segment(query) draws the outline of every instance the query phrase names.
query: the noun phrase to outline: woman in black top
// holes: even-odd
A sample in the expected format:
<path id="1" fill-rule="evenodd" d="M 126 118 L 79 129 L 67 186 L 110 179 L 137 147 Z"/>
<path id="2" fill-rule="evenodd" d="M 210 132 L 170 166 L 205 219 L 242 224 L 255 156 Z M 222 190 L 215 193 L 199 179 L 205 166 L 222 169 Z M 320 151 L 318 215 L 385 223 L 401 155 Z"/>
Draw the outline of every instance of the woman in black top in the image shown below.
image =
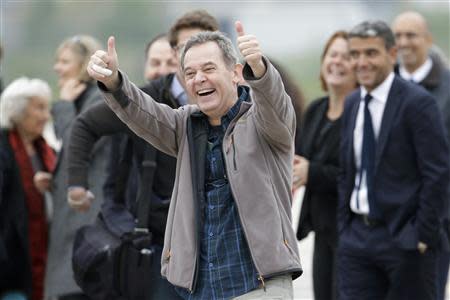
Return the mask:
<path id="1" fill-rule="evenodd" d="M 322 53 L 320 77 L 323 89 L 328 95 L 312 102 L 305 114 L 301 134 L 299 147 L 294 160 L 294 189 L 305 186 L 305 193 L 302 205 L 297 235 L 298 240 L 305 238 L 311 230 L 315 232 L 315 240 L 313 260 L 313 282 L 315 299 L 331 300 L 336 298 L 335 263 L 335 257 L 337 244 L 336 215 L 338 197 L 337 188 L 338 165 L 339 161 L 340 123 L 340 118 L 343 112 L 345 96 L 357 86 L 355 76 L 351 68 L 347 37 L 346 32 L 338 31 L 329 38 Z"/>

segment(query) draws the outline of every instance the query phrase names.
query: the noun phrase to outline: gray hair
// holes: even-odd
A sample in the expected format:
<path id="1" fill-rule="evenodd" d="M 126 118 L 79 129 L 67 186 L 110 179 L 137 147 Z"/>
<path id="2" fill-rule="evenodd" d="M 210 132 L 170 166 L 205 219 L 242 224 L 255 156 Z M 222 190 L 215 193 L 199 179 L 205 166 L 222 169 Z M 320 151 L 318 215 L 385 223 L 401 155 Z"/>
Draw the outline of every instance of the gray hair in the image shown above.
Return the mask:
<path id="1" fill-rule="evenodd" d="M 9 84 L 3 92 L 0 99 L 0 128 L 12 128 L 23 116 L 26 108 L 29 102 L 32 97 L 40 97 L 50 101 L 51 97 L 51 90 L 49 86 L 45 81 L 38 79 L 30 79 L 26 77 L 21 77 Z"/>
<path id="2" fill-rule="evenodd" d="M 213 32 L 200 32 L 191 37 L 186 43 L 182 50 L 181 59 L 181 69 L 184 70 L 184 64 L 185 56 L 188 50 L 194 46 L 203 44 L 209 42 L 215 42 L 221 50 L 223 59 L 225 63 L 225 65 L 231 68 L 235 66 L 239 62 L 238 57 L 235 50 L 231 40 L 222 33 L 217 31 Z"/>
<path id="3" fill-rule="evenodd" d="M 348 39 L 355 38 L 363 38 L 379 37 L 384 41 L 385 47 L 388 50 L 395 46 L 395 38 L 393 33 L 389 26 L 385 22 L 381 21 L 366 21 L 357 25 L 351 29 L 348 35 Z"/>

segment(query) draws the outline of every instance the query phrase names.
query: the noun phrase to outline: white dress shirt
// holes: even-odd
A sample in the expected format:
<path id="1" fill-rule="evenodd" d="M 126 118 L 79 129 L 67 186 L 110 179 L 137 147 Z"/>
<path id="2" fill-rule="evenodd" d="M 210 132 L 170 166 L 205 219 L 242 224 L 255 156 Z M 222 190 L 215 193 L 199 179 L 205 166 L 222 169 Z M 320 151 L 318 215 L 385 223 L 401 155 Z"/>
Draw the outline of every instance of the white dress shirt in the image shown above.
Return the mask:
<path id="1" fill-rule="evenodd" d="M 178 79 L 177 75 L 175 74 L 173 78 L 170 90 L 173 96 L 178 100 L 178 104 L 181 106 L 188 104 L 188 98 L 183 86 L 182 85 Z"/>
<path id="2" fill-rule="evenodd" d="M 427 77 L 431 70 L 433 65 L 432 61 L 430 57 L 428 57 L 426 61 L 415 71 L 413 73 L 409 73 L 401 64 L 399 68 L 399 73 L 402 78 L 409 81 L 414 81 L 415 83 L 419 83 L 425 79 Z"/>
<path id="3" fill-rule="evenodd" d="M 364 119 L 364 111 L 365 105 L 364 98 L 367 94 L 367 90 L 363 87 L 361 87 L 361 98 L 353 134 L 354 134 L 354 156 L 357 172 L 356 172 L 354 189 L 351 196 L 350 203 L 350 207 L 352 211 L 358 214 L 369 214 L 369 205 L 368 200 L 366 176 L 365 171 L 362 176 L 360 187 L 358 190 L 360 178 L 360 174 L 359 170 L 361 166 Z M 388 96 L 394 78 L 394 74 L 392 71 L 381 84 L 373 90 L 370 93 L 373 98 L 369 103 L 369 107 L 368 108 L 371 114 L 375 139 L 378 140 L 383 115 Z M 359 201 L 357 202 L 357 197 Z"/>

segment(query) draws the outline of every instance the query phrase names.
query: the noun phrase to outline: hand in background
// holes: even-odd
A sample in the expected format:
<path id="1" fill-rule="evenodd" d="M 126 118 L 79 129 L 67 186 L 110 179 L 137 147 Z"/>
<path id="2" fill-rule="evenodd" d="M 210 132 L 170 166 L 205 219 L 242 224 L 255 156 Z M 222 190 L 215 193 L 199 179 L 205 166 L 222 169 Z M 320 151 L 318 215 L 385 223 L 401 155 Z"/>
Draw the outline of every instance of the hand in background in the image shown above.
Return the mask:
<path id="1" fill-rule="evenodd" d="M 37 172 L 36 172 L 33 178 L 33 180 L 34 184 L 39 191 L 39 192 L 43 194 L 47 191 L 51 189 L 50 188 L 52 178 L 52 174 L 51 174 L 47 172 L 39 171 Z"/>
<path id="2" fill-rule="evenodd" d="M 295 155 L 293 165 L 293 188 L 296 189 L 307 184 L 308 178 L 309 164 L 309 160 L 301 156 Z"/>
<path id="3" fill-rule="evenodd" d="M 76 79 L 67 79 L 62 85 L 60 89 L 60 99 L 66 101 L 72 102 L 76 100 L 79 96 L 86 88 L 87 87 L 85 83 L 83 83 Z"/>
<path id="4" fill-rule="evenodd" d="M 81 212 L 85 212 L 85 211 L 89 210 L 93 200 L 95 200 L 95 197 L 92 192 L 89 191 L 82 187 L 72 187 L 74 188 L 69 188 L 67 195 L 68 200 L 68 204 L 74 209 Z"/>

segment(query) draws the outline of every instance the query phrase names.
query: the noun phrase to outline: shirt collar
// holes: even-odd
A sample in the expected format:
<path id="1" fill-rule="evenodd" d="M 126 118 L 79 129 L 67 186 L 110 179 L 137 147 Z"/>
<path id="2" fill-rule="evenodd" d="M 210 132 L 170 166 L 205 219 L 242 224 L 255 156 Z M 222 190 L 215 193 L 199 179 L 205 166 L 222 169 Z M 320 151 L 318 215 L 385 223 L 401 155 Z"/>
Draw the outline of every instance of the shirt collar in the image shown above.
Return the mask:
<path id="1" fill-rule="evenodd" d="M 389 93 L 391 87 L 395 76 L 393 72 L 391 72 L 382 83 L 369 93 L 372 95 L 372 96 L 374 100 L 381 101 L 382 103 L 386 103 Z M 368 92 L 367 91 L 362 85 L 361 87 L 361 99 L 364 99 Z"/>
<path id="2" fill-rule="evenodd" d="M 249 101 L 249 88 L 244 86 L 238 86 L 238 98 L 236 102 L 221 119 L 221 124 L 223 129 L 225 130 L 231 122 L 238 114 L 240 110 L 241 105 L 244 101 L 247 102 Z"/>
<path id="3" fill-rule="evenodd" d="M 180 82 L 176 74 L 175 75 L 173 78 L 171 86 L 170 85 L 170 90 L 172 94 L 175 98 L 181 102 L 186 102 L 184 103 L 180 103 L 178 104 L 183 105 L 188 104 L 185 98 L 187 97 L 183 97 L 183 93 L 184 95 L 186 94 L 184 88 Z"/>
<path id="4" fill-rule="evenodd" d="M 430 57 L 428 57 L 426 61 L 415 71 L 413 73 L 409 73 L 401 64 L 399 68 L 399 73 L 402 78 L 406 80 L 412 80 L 416 83 L 419 83 L 423 81 L 427 76 L 431 70 L 432 69 L 433 63 Z"/>

